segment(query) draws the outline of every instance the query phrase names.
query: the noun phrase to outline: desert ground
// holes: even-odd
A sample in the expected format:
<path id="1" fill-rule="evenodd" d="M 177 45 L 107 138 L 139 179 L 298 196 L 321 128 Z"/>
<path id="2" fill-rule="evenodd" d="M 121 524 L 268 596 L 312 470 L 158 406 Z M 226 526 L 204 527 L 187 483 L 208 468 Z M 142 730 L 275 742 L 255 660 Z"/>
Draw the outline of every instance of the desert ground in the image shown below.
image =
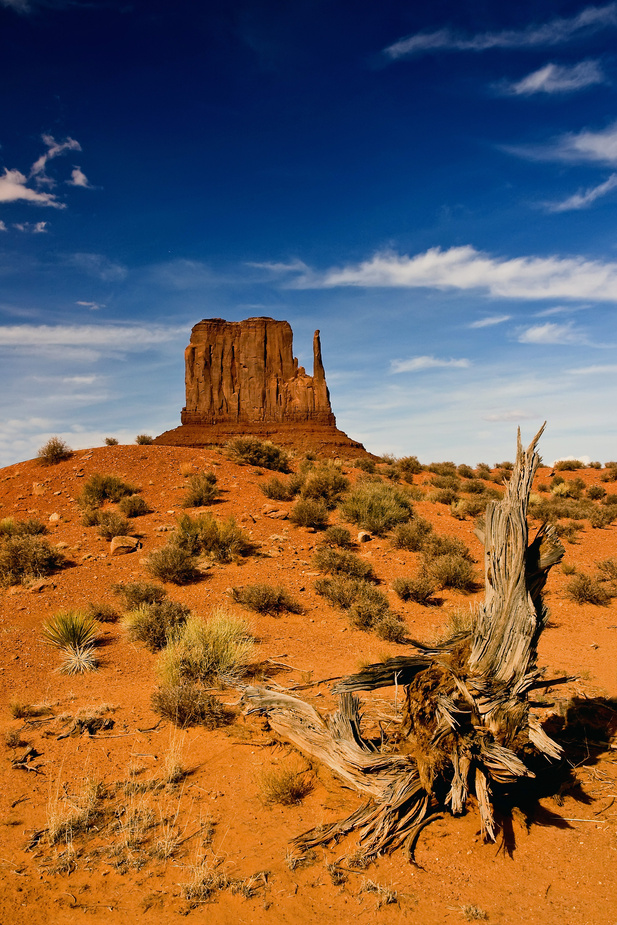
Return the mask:
<path id="1" fill-rule="evenodd" d="M 264 720 L 242 710 L 242 683 L 293 691 L 324 714 L 336 708 L 332 680 L 356 672 L 360 666 L 411 651 L 409 641 L 393 642 L 352 626 L 347 615 L 314 590 L 321 573 L 313 560 L 324 532 L 296 525 L 287 517 L 295 501 L 270 501 L 260 489 L 274 473 L 230 460 L 223 449 L 146 446 L 99 446 L 47 467 L 34 459 L 0 470 L 0 521 L 38 519 L 47 529 L 46 538 L 66 559 L 52 574 L 0 587 L 0 755 L 3 785 L 0 794 L 0 923 L 9 924 L 175 922 L 180 914 L 211 923 L 327 923 L 413 921 L 422 925 L 466 922 L 589 925 L 617 924 L 617 598 L 605 571 L 599 578 L 608 600 L 601 604 L 574 601 L 567 592 L 574 575 L 596 575 L 598 563 L 617 557 L 617 522 L 595 527 L 584 518 L 564 533 L 565 559 L 550 573 L 546 597 L 552 615 L 539 643 L 539 660 L 550 678 L 572 679 L 541 691 L 534 709 L 566 751 L 566 760 L 547 770 L 540 787 L 500 818 L 496 843 L 485 843 L 474 806 L 458 818 L 445 811 L 421 832 L 412 863 L 396 852 L 365 866 L 355 863 L 353 837 L 299 858 L 290 848 L 290 840 L 314 826 L 345 817 L 361 804 L 361 796 L 272 734 Z M 235 518 L 254 546 L 252 553 L 221 563 L 203 560 L 193 580 L 184 584 L 162 583 L 168 595 L 205 620 L 218 608 L 247 621 L 255 641 L 245 676 L 237 685 L 213 686 L 211 693 L 227 709 L 226 725 L 178 727 L 152 708 L 160 654 L 129 638 L 122 619 L 124 602 L 113 586 L 125 582 L 159 582 L 147 572 L 147 556 L 168 542 L 182 514 Z M 445 633 L 454 613 L 469 612 L 483 597 L 483 550 L 471 516 L 454 515 L 426 470 L 404 481 L 391 460 L 377 464 L 374 476 L 411 494 L 414 516 L 427 519 L 439 535 L 459 537 L 470 549 L 478 582 L 474 590 L 441 589 L 428 605 L 401 600 L 391 587 L 396 578 L 417 574 L 421 554 L 393 546 L 391 532 L 355 544 L 354 553 L 370 565 L 408 637 L 431 642 Z M 125 555 L 111 555 L 110 542 L 84 523 L 78 497 L 94 474 L 114 475 L 136 486 L 151 512 L 130 521 L 141 547 Z M 110 611 L 99 627 L 98 669 L 69 675 L 58 671 L 62 656 L 42 635 L 43 626 L 55 613 L 106 604 Z M 257 613 L 232 598 L 231 589 L 258 583 L 284 587 L 302 606 L 302 613 Z M 361 695 L 367 723 L 379 731 L 397 720 L 396 692 L 383 690 Z M 214 472 L 221 497 L 207 507 L 183 510 L 183 500 L 192 472 Z M 592 485 L 613 492 L 609 469 L 585 468 L 557 473 L 584 498 Z M 296 803 L 277 803 L 269 786 L 288 771 L 305 785 Z M 536 475 L 537 498 L 550 499 L 555 472 L 543 466 Z M 349 459 L 337 463 L 352 485 L 368 476 Z M 359 530 L 336 508 L 329 512 L 329 524 L 347 526 L 355 541 Z M 501 492 L 494 470 L 484 485 Z M 467 479 L 461 478 L 458 496 L 464 498 Z M 291 465 L 296 472 L 303 461 L 299 453 Z"/>

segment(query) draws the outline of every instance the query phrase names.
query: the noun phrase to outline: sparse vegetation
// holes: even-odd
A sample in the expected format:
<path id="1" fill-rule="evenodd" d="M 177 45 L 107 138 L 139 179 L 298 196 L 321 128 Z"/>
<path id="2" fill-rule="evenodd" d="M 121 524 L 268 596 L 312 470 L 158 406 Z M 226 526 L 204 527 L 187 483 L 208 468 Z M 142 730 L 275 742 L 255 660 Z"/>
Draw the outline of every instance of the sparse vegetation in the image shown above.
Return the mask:
<path id="1" fill-rule="evenodd" d="M 138 434 L 135 439 L 135 443 L 138 445 L 151 445 L 154 443 L 154 439 L 151 435 L 143 434 Z"/>
<path id="2" fill-rule="evenodd" d="M 313 782 L 309 772 L 300 770 L 291 766 L 273 768 L 260 774 L 260 794 L 263 802 L 267 805 L 273 804 L 288 805 L 294 805 L 300 803 L 305 796 L 313 790 Z"/>
<path id="3" fill-rule="evenodd" d="M 94 603 L 90 602 L 88 605 L 87 612 L 88 616 L 100 623 L 115 623 L 118 619 L 118 614 L 115 608 L 111 605 L 103 603 Z"/>
<path id="4" fill-rule="evenodd" d="M 610 590 L 597 579 L 584 573 L 577 573 L 571 578 L 566 587 L 566 595 L 573 601 L 578 604 L 583 604 L 587 603 L 602 606 L 607 606 L 613 596 Z"/>
<path id="5" fill-rule="evenodd" d="M 140 495 L 134 494 L 123 497 L 118 504 L 119 511 L 128 518 L 132 518 L 145 515 L 152 512 L 144 499 Z"/>
<path id="6" fill-rule="evenodd" d="M 12 517 L 8 517 L 0 520 L 0 540 L 5 537 L 18 536 L 39 536 L 47 533 L 47 527 L 37 519 L 33 518 L 29 518 L 23 521 L 16 520 Z"/>
<path id="7" fill-rule="evenodd" d="M 345 527 L 338 525 L 334 525 L 327 528 L 323 535 L 323 542 L 335 546 L 345 549 L 350 549 L 354 545 L 350 531 Z"/>
<path id="8" fill-rule="evenodd" d="M 460 554 L 442 554 L 434 558 L 425 560 L 427 571 L 440 588 L 449 588 L 466 593 L 471 593 L 477 589 L 477 581 L 472 564 L 467 558 Z"/>
<path id="9" fill-rule="evenodd" d="M 265 584 L 255 584 L 242 587 L 235 587 L 230 590 L 233 600 L 254 611 L 260 613 L 277 614 L 284 612 L 299 614 L 303 612 L 302 605 L 283 587 L 275 587 Z"/>
<path id="10" fill-rule="evenodd" d="M 260 484 L 260 489 L 267 498 L 277 501 L 290 501 L 294 499 L 301 489 L 303 482 L 303 477 L 295 475 L 284 481 L 274 476 L 264 483 Z"/>
<path id="11" fill-rule="evenodd" d="M 302 498 L 322 502 L 329 511 L 334 508 L 343 494 L 349 487 L 349 481 L 336 466 L 323 464 L 314 468 L 307 477 L 301 489 Z"/>
<path id="12" fill-rule="evenodd" d="M 59 612 L 43 623 L 42 634 L 44 640 L 63 654 L 65 660 L 59 669 L 61 673 L 72 674 L 93 670 L 98 666 L 94 651 L 98 640 L 98 625 L 87 613 L 69 610 Z"/>
<path id="13" fill-rule="evenodd" d="M 128 536 L 131 532 L 131 526 L 127 519 L 115 511 L 105 511 L 101 512 L 97 512 L 98 535 L 107 540 L 110 540 L 117 536 Z"/>
<path id="14" fill-rule="evenodd" d="M 162 649 L 178 632 L 179 628 L 183 626 L 190 612 L 188 607 L 180 603 L 166 599 L 157 603 L 141 603 L 134 609 L 126 613 L 122 619 L 122 624 L 130 640 L 143 643 L 148 650 L 152 652 Z"/>
<path id="15" fill-rule="evenodd" d="M 118 476 L 96 473 L 85 482 L 82 492 L 77 500 L 81 508 L 98 508 L 106 501 L 118 502 L 126 496 L 135 494 L 139 491 L 137 487 L 123 481 Z"/>
<path id="16" fill-rule="evenodd" d="M 366 481 L 357 484 L 340 506 L 345 517 L 362 528 L 377 535 L 382 535 L 391 530 L 398 524 L 408 521 L 413 513 L 413 508 L 408 496 L 404 490 L 379 482 Z"/>
<path id="17" fill-rule="evenodd" d="M 408 523 L 402 523 L 395 528 L 391 543 L 394 547 L 415 552 L 420 551 L 423 547 L 428 536 L 433 532 L 433 528 L 429 521 L 420 517 L 415 517 Z"/>
<path id="18" fill-rule="evenodd" d="M 37 457 L 41 465 L 49 466 L 57 464 L 72 457 L 73 452 L 66 442 L 57 436 L 52 436 L 38 451 Z"/>
<path id="19" fill-rule="evenodd" d="M 315 583 L 317 593 L 329 600 L 333 605 L 346 612 L 352 625 L 363 630 L 372 630 L 383 639 L 399 642 L 404 640 L 405 632 L 401 618 L 390 610 L 387 597 L 370 582 L 362 579 L 345 577 L 338 575 L 331 578 L 318 579 Z"/>
<path id="20" fill-rule="evenodd" d="M 424 571 L 414 578 L 408 578 L 400 577 L 394 580 L 392 587 L 396 594 L 404 601 L 410 600 L 423 605 L 434 603 L 434 595 L 438 589 L 438 583 L 434 576 Z"/>
<path id="21" fill-rule="evenodd" d="M 316 551 L 313 558 L 313 562 L 316 568 L 326 573 L 361 579 L 367 581 L 376 579 L 371 565 L 352 552 L 341 549 L 335 549 L 324 545 Z"/>
<path id="22" fill-rule="evenodd" d="M 325 504 L 321 501 L 306 499 L 301 499 L 290 509 L 289 518 L 296 526 L 309 527 L 315 529 L 320 529 L 325 527 L 328 522 L 328 512 Z"/>
<path id="23" fill-rule="evenodd" d="M 360 469 L 366 473 L 371 474 L 375 473 L 376 469 L 376 465 L 374 460 L 367 458 L 358 457 L 360 458 L 355 459 L 353 464 L 354 468 Z"/>
<path id="24" fill-rule="evenodd" d="M 146 582 L 130 582 L 126 583 L 119 583 L 112 586 L 112 591 L 123 598 L 127 609 L 131 610 L 136 608 L 141 604 L 152 604 L 159 603 L 167 597 L 167 591 L 162 586 Z"/>
<path id="25" fill-rule="evenodd" d="M 178 519 L 177 529 L 171 543 L 192 556 L 207 555 L 215 562 L 229 562 L 239 557 L 251 555 L 255 550 L 255 545 L 239 526 L 233 516 L 219 522 L 211 514 L 207 513 L 193 518 L 185 514 Z"/>
<path id="26" fill-rule="evenodd" d="M 150 553 L 145 559 L 145 569 L 154 577 L 161 581 L 177 584 L 187 584 L 196 578 L 197 558 L 184 548 L 174 542 L 170 542 L 161 548 Z"/>
<path id="27" fill-rule="evenodd" d="M 119 444 L 119 441 L 114 437 L 106 437 L 104 442 L 106 446 L 115 446 Z"/>
<path id="28" fill-rule="evenodd" d="M 187 491 L 183 499 L 182 504 L 184 508 L 202 507 L 211 504 L 220 497 L 221 492 L 217 485 L 217 478 L 214 472 L 202 472 L 193 474 L 189 479 Z"/>
<path id="29" fill-rule="evenodd" d="M 574 471 L 580 469 L 585 468 L 585 464 L 581 461 L 577 459 L 564 459 L 556 461 L 554 467 L 556 471 Z"/>
<path id="30" fill-rule="evenodd" d="M 289 456 L 282 448 L 268 441 L 261 441 L 255 437 L 238 437 L 228 442 L 226 446 L 227 454 L 233 461 L 271 470 L 283 472 L 289 471 Z"/>
<path id="31" fill-rule="evenodd" d="M 213 684 L 223 684 L 243 676 L 253 651 L 253 640 L 247 623 L 240 618 L 231 615 L 222 609 L 214 610 L 208 621 L 191 614 L 178 633 L 161 652 L 159 659 L 159 671 L 163 686 L 176 686 L 186 681 Z"/>
<path id="32" fill-rule="evenodd" d="M 0 543 L 0 585 L 14 585 L 47 576 L 64 565 L 65 559 L 60 551 L 50 546 L 49 542 L 40 535 L 21 535 L 9 536 Z"/>
<path id="33" fill-rule="evenodd" d="M 223 704 L 213 695 L 205 692 L 200 684 L 189 681 L 182 681 L 178 684 L 161 686 L 153 692 L 151 700 L 153 710 L 161 716 L 181 728 L 199 725 L 207 729 L 212 729 L 227 725 L 234 721 L 235 713 Z"/>

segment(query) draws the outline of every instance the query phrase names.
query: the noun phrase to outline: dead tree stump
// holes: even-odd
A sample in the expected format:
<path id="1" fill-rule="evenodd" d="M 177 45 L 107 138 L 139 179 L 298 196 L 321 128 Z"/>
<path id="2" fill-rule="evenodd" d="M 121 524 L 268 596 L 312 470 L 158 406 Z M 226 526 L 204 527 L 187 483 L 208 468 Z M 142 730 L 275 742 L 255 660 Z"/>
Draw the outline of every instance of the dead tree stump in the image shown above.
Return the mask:
<path id="1" fill-rule="evenodd" d="M 493 841 L 496 835 L 491 788 L 534 775 L 527 765 L 533 752 L 554 759 L 561 757 L 561 747 L 549 738 L 534 717 L 527 697 L 532 689 L 548 685 L 537 666 L 537 643 L 548 617 L 542 594 L 550 568 L 560 561 L 565 551 L 550 525 L 543 525 L 532 542 L 528 543 L 527 508 L 533 478 L 540 459 L 535 449 L 543 427 L 525 452 L 518 433 L 516 463 L 502 500 L 488 502 L 485 521 L 485 598 L 471 628 L 432 648 L 414 641 L 415 654 L 383 661 L 339 682 L 333 690 L 340 695 L 339 710 L 325 719 L 306 703 L 294 697 L 261 688 L 247 688 L 244 695 L 247 711 L 266 714 L 272 730 L 370 798 L 346 820 L 302 834 L 292 843 L 301 850 L 337 840 L 351 832 L 359 833 L 360 852 L 367 859 L 401 847 L 411 857 L 420 829 L 447 805 L 454 815 L 462 813 L 471 794 L 476 796 L 484 837 Z M 401 725 L 384 752 L 362 736 L 360 706 L 356 693 L 396 684 L 406 691 Z"/>

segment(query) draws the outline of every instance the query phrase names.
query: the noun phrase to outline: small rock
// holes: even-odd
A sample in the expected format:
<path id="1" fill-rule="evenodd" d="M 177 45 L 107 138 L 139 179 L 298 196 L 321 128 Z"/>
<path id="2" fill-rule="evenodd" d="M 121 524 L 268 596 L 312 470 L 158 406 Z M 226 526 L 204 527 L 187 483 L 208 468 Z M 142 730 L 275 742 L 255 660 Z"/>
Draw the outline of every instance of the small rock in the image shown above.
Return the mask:
<path id="1" fill-rule="evenodd" d="M 161 525 L 156 528 L 156 532 L 169 532 L 174 530 L 175 529 L 173 526 L 169 525 Z"/>
<path id="2" fill-rule="evenodd" d="M 141 542 L 137 537 L 127 536 L 116 536 L 118 537 L 113 537 L 110 543 L 110 556 L 116 556 L 130 553 L 141 547 Z"/>
<path id="3" fill-rule="evenodd" d="M 61 520 L 60 515 L 56 511 L 49 516 L 49 522 L 55 524 L 56 524 Z"/>
<path id="4" fill-rule="evenodd" d="M 44 494 L 46 490 L 45 484 L 34 482 L 32 486 L 32 494 L 39 496 Z"/>
<path id="5" fill-rule="evenodd" d="M 52 493 L 56 496 L 60 496 L 62 492 L 59 490 Z"/>
<path id="6" fill-rule="evenodd" d="M 368 542 L 372 540 L 372 536 L 369 532 L 365 531 L 360 531 L 357 536 L 358 543 L 364 543 Z"/>
<path id="7" fill-rule="evenodd" d="M 65 541 L 61 541 L 55 544 L 55 548 L 62 550 L 68 548 L 69 544 Z"/>
<path id="8" fill-rule="evenodd" d="M 166 513 L 171 515 L 175 514 L 175 510 L 168 510 Z"/>
<path id="9" fill-rule="evenodd" d="M 52 589 L 56 587 L 52 582 L 48 580 L 41 579 L 34 582 L 28 586 L 28 591 L 35 593 L 39 593 L 48 588 Z"/>

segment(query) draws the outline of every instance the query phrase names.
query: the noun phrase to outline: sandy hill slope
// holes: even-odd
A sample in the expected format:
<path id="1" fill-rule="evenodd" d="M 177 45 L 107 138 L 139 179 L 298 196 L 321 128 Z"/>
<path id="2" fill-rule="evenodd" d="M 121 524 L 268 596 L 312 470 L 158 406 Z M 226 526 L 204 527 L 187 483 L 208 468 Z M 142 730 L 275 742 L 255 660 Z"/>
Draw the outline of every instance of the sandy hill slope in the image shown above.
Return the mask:
<path id="1" fill-rule="evenodd" d="M 314 589 L 322 573 L 313 560 L 324 533 L 293 524 L 288 515 L 295 501 L 269 501 L 261 489 L 274 473 L 230 461 L 222 450 L 159 446 L 112 446 L 83 451 L 47 468 L 32 460 L 0 470 L 0 522 L 38 520 L 47 527 L 46 540 L 65 557 L 64 565 L 46 576 L 0 587 L 0 756 L 3 784 L 0 794 L 0 923 L 39 923 L 175 921 L 180 912 L 210 923 L 347 923 L 353 921 L 440 923 L 484 919 L 496 923 L 556 923 L 614 925 L 617 906 L 617 769 L 615 743 L 617 597 L 602 605 L 574 602 L 567 594 L 571 570 L 595 576 L 598 562 L 617 557 L 617 523 L 595 528 L 587 518 L 567 519 L 565 567 L 551 572 L 547 597 L 552 619 L 540 642 L 540 659 L 552 675 L 575 675 L 578 679 L 549 689 L 539 703 L 541 715 L 570 747 L 571 777 L 557 776 L 553 790 L 503 820 L 497 845 L 483 844 L 474 811 L 458 819 L 445 814 L 421 833 L 414 866 L 395 853 L 363 869 L 353 863 L 353 844 L 342 844 L 301 859 L 289 852 L 289 840 L 313 826 L 343 818 L 361 803 L 359 795 L 273 737 L 259 717 L 242 715 L 241 683 L 259 683 L 297 691 L 322 713 L 335 708 L 329 680 L 357 671 L 360 665 L 408 651 L 408 645 L 359 628 Z M 122 622 L 108 615 L 98 629 L 97 671 L 60 674 L 61 655 L 42 636 L 43 623 L 62 610 L 104 606 L 120 615 L 125 608 L 114 584 L 145 581 L 161 584 L 171 599 L 207 621 L 217 609 L 247 621 L 255 641 L 244 681 L 209 691 L 226 710 L 226 725 L 179 728 L 154 710 L 150 699 L 159 683 L 160 654 L 129 638 Z M 391 532 L 354 545 L 353 552 L 372 569 L 407 638 L 436 640 L 456 615 L 482 600 L 482 590 L 437 589 L 429 605 L 401 600 L 391 587 L 396 578 L 417 576 L 422 554 L 394 546 Z M 160 583 L 147 572 L 147 556 L 167 543 L 183 514 L 211 514 L 219 524 L 233 517 L 254 546 L 251 553 L 222 563 L 202 556 L 193 580 L 185 584 Z M 395 465 L 385 462 L 371 476 L 410 494 L 415 517 L 427 520 L 439 536 L 459 538 L 470 550 L 477 578 L 482 582 L 482 547 L 457 500 L 473 500 L 483 486 L 462 477 L 456 488 L 427 471 L 393 484 Z M 137 487 L 151 512 L 130 520 L 140 546 L 129 554 L 115 555 L 94 526 L 83 526 L 79 495 L 95 474 L 113 475 Z M 285 588 L 303 607 L 300 613 L 259 614 L 235 601 L 231 590 L 259 583 Z M 386 736 L 398 714 L 394 691 L 362 695 L 368 725 Z M 192 472 L 214 472 L 220 496 L 208 507 L 184 510 L 183 501 Z M 580 479 L 572 493 L 588 498 L 591 485 L 613 491 L 604 469 L 561 472 L 566 483 Z M 290 778 L 298 786 L 297 803 L 277 803 L 277 794 Z M 339 467 L 352 486 L 368 474 L 343 459 Z M 359 530 L 335 507 L 328 522 L 348 527 L 355 542 Z M 553 473 L 540 468 L 535 484 L 548 490 Z M 537 500 L 568 496 L 539 490 Z M 613 585 L 602 572 L 601 587 L 612 593 Z M 606 497 L 592 501 L 602 513 Z M 501 490 L 487 478 L 484 487 Z"/>

